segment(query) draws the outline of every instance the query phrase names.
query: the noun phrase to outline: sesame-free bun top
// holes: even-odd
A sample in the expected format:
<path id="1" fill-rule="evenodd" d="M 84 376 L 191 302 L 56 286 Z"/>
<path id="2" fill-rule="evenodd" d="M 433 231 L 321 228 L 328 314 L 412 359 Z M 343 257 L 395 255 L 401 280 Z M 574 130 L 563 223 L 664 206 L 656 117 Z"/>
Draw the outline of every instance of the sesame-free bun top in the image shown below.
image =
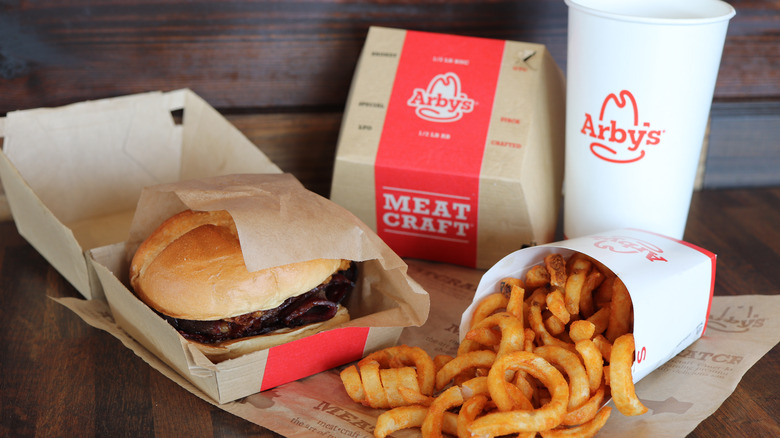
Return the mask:
<path id="1" fill-rule="evenodd" d="M 140 245 L 132 260 L 130 270 L 130 282 L 137 296 L 150 307 L 170 317 L 194 320 L 216 320 L 277 307 L 288 298 L 307 292 L 327 280 L 333 273 L 348 266 L 349 262 L 337 259 L 318 259 L 249 272 L 244 261 L 234 221 L 227 211 L 198 211 L 186 210 L 165 221 Z"/>

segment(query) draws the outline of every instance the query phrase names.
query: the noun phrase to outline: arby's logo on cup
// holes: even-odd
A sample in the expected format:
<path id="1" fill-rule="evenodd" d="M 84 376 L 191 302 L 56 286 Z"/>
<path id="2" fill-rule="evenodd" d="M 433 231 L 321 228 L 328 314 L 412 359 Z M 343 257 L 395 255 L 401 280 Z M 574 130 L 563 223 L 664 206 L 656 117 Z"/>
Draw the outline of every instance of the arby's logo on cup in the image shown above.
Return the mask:
<path id="1" fill-rule="evenodd" d="M 650 122 L 644 121 L 640 122 L 638 104 L 633 94 L 627 90 L 623 90 L 616 94 L 611 92 L 604 100 L 597 118 L 590 113 L 586 113 L 584 122 L 580 132 L 591 138 L 590 149 L 595 156 L 603 160 L 614 163 L 631 163 L 636 162 L 644 158 L 647 152 L 647 147 L 658 145 L 661 141 L 661 136 L 666 131 L 659 129 L 653 129 Z"/>
<path id="2" fill-rule="evenodd" d="M 406 104 L 415 108 L 415 114 L 422 119 L 433 122 L 453 122 L 461 119 L 464 114 L 470 112 L 474 109 L 475 101 L 461 91 L 461 81 L 457 74 L 450 72 L 436 75 L 429 83 L 427 88 L 415 88 Z"/>
<path id="3" fill-rule="evenodd" d="M 624 254 L 644 254 L 645 258 L 651 262 L 667 262 L 668 260 L 662 256 L 663 249 L 651 243 L 635 237 L 621 236 L 611 236 L 607 237 L 601 236 L 594 236 L 595 243 L 593 244 L 598 248 L 608 250 L 615 253 Z"/>

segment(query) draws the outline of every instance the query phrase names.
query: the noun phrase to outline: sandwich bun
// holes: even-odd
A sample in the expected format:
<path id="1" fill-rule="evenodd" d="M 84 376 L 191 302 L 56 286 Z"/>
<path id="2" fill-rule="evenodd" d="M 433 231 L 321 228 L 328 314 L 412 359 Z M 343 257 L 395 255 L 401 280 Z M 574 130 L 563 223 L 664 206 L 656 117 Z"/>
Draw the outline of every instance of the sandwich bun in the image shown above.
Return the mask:
<path id="1" fill-rule="evenodd" d="M 248 314 L 256 316 L 278 307 L 290 299 L 306 293 L 329 281 L 337 272 L 351 268 L 351 261 L 338 259 L 318 259 L 250 272 L 246 268 L 234 221 L 227 211 L 198 211 L 186 210 L 165 221 L 140 245 L 131 262 L 130 283 L 137 296 L 145 303 L 168 320 L 210 321 L 233 320 Z M 349 319 L 349 313 L 337 302 L 338 307 L 333 318 L 297 327 L 283 328 L 259 335 L 211 343 L 195 342 L 208 356 L 229 358 L 252 351 L 287 342 L 339 324 Z"/>

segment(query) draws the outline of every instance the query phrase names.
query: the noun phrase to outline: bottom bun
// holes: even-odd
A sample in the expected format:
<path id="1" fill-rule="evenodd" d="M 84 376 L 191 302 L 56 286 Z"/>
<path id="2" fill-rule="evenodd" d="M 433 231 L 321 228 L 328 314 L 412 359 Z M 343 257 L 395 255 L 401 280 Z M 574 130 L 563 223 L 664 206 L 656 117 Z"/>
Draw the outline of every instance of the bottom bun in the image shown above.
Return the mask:
<path id="1" fill-rule="evenodd" d="M 217 363 L 247 354 L 297 340 L 335 327 L 350 320 L 350 316 L 347 308 L 339 304 L 337 312 L 333 317 L 325 321 L 314 323 L 291 329 L 290 328 L 282 329 L 266 334 L 238 339 L 212 344 L 206 344 L 190 341 L 194 345 L 213 363 Z"/>

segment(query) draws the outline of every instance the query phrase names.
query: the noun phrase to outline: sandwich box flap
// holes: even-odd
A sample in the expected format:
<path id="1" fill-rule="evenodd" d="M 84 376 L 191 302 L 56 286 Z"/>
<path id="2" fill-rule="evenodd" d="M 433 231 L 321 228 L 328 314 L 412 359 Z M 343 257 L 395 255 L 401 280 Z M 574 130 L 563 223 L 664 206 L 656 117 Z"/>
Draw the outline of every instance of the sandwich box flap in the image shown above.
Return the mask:
<path id="1" fill-rule="evenodd" d="M 34 247 L 86 298 L 100 297 L 102 293 L 84 255 L 85 250 L 126 240 L 141 189 L 145 186 L 191 178 L 242 172 L 263 173 L 280 173 L 279 168 L 274 164 L 236 128 L 192 91 L 183 89 L 169 92 L 154 92 L 76 103 L 56 108 L 42 108 L 10 112 L 2 121 L 4 141 L 0 159 L 0 176 L 12 216 L 21 235 Z"/>

